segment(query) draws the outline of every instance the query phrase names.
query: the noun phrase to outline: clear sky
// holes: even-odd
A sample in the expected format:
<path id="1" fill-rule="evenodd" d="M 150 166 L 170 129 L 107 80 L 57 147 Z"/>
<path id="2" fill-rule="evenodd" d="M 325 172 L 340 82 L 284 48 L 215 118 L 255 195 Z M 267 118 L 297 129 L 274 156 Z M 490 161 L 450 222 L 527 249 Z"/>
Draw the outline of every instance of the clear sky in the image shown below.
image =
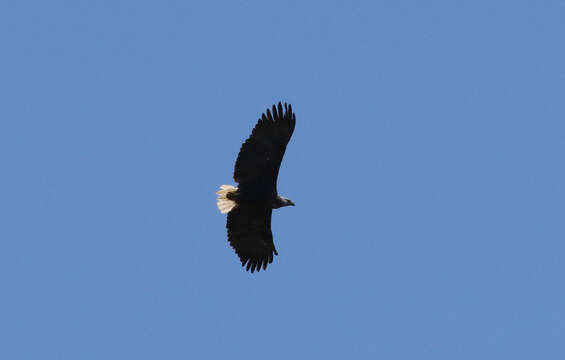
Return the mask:
<path id="1" fill-rule="evenodd" d="M 0 7 L 0 99 L 0 359 L 349 359 L 565 359 L 565 2 L 561 1 L 113 1 L 4 1 Z M 220 184 L 232 184 L 233 165 L 241 145 L 265 108 L 280 100 L 292 103 L 298 122 L 279 174 L 279 192 L 297 204 L 274 212 L 272 227 L 279 255 L 265 273 L 245 273 L 226 239 L 225 218 L 217 209 L 215 192 Z"/>

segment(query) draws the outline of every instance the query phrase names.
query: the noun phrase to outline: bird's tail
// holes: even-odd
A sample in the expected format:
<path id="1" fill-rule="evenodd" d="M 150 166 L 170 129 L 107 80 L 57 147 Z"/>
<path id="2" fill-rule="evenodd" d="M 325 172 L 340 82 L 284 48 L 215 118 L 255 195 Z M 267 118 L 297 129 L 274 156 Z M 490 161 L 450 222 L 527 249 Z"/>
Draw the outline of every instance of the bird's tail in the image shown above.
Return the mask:
<path id="1" fill-rule="evenodd" d="M 218 208 L 222 214 L 228 213 L 236 206 L 236 202 L 234 200 L 228 199 L 227 195 L 232 192 L 237 191 L 237 188 L 231 185 L 220 185 L 220 189 L 215 193 L 218 194 L 217 204 Z"/>

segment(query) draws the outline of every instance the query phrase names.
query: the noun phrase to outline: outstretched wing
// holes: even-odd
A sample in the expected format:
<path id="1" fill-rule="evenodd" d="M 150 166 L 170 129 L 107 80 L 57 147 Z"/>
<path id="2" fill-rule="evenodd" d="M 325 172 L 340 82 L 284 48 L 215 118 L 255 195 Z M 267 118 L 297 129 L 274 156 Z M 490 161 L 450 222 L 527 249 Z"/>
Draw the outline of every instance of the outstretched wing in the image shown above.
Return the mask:
<path id="1" fill-rule="evenodd" d="M 276 185 L 279 168 L 287 145 L 291 137 L 295 127 L 296 119 L 295 115 L 290 104 L 284 104 L 284 112 L 283 106 L 279 101 L 278 106 L 273 105 L 272 112 L 268 109 L 258 121 L 250 136 L 241 147 L 235 166 L 234 175 L 234 180 L 239 183 L 239 187 L 242 192 L 252 188 L 255 194 L 268 195 L 277 194 Z"/>
<path id="2" fill-rule="evenodd" d="M 246 270 L 252 272 L 261 270 L 261 268 L 266 269 L 268 263 L 272 263 L 274 255 L 278 255 L 273 242 L 273 238 L 271 230 L 271 219 L 272 209 L 268 208 L 259 208 L 243 204 L 241 204 L 228 213 L 227 220 L 228 239 L 230 244 L 237 254 L 243 266 L 246 266 Z"/>

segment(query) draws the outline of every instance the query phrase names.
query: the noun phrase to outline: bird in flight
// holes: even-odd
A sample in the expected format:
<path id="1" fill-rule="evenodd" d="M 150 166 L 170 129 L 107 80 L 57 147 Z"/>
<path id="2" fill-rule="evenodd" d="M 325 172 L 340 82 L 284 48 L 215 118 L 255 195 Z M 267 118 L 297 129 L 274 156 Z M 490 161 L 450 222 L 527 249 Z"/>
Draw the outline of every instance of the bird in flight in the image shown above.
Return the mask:
<path id="1" fill-rule="evenodd" d="M 274 245 L 271 227 L 271 220 L 272 210 L 286 206 L 295 206 L 292 201 L 277 194 L 277 179 L 279 170 L 286 148 L 295 128 L 296 118 L 289 103 L 282 105 L 279 101 L 278 106 L 272 105 L 272 111 L 267 109 L 258 121 L 249 137 L 242 145 L 235 164 L 233 179 L 238 183 L 238 188 L 231 185 L 221 185 L 218 191 L 217 206 L 221 213 L 227 213 L 227 227 L 228 240 L 231 246 L 235 251 L 246 270 L 251 272 L 265 270 L 268 264 L 272 263 L 274 255 L 278 255 Z"/>

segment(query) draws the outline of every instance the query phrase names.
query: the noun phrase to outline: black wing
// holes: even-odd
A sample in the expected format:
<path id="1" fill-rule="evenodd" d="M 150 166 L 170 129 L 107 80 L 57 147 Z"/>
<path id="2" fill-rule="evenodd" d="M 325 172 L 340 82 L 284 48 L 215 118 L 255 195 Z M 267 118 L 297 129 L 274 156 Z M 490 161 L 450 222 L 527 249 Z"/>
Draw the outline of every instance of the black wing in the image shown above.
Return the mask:
<path id="1" fill-rule="evenodd" d="M 253 272 L 262 268 L 266 269 L 268 263 L 272 263 L 274 255 L 278 255 L 273 242 L 273 238 L 271 230 L 271 219 L 272 209 L 255 207 L 244 204 L 240 204 L 228 213 L 227 219 L 228 241 L 239 257 L 243 267 L 247 264 L 246 270 Z"/>
<path id="2" fill-rule="evenodd" d="M 272 112 L 268 109 L 259 120 L 253 130 L 250 136 L 241 147 L 235 166 L 234 175 L 234 180 L 239 183 L 239 190 L 245 192 L 248 188 L 257 194 L 272 195 L 277 193 L 276 186 L 279 168 L 287 145 L 291 137 L 295 127 L 296 119 L 295 115 L 290 104 L 284 104 L 284 113 L 282 104 L 279 102 L 277 107 L 273 105 Z"/>

